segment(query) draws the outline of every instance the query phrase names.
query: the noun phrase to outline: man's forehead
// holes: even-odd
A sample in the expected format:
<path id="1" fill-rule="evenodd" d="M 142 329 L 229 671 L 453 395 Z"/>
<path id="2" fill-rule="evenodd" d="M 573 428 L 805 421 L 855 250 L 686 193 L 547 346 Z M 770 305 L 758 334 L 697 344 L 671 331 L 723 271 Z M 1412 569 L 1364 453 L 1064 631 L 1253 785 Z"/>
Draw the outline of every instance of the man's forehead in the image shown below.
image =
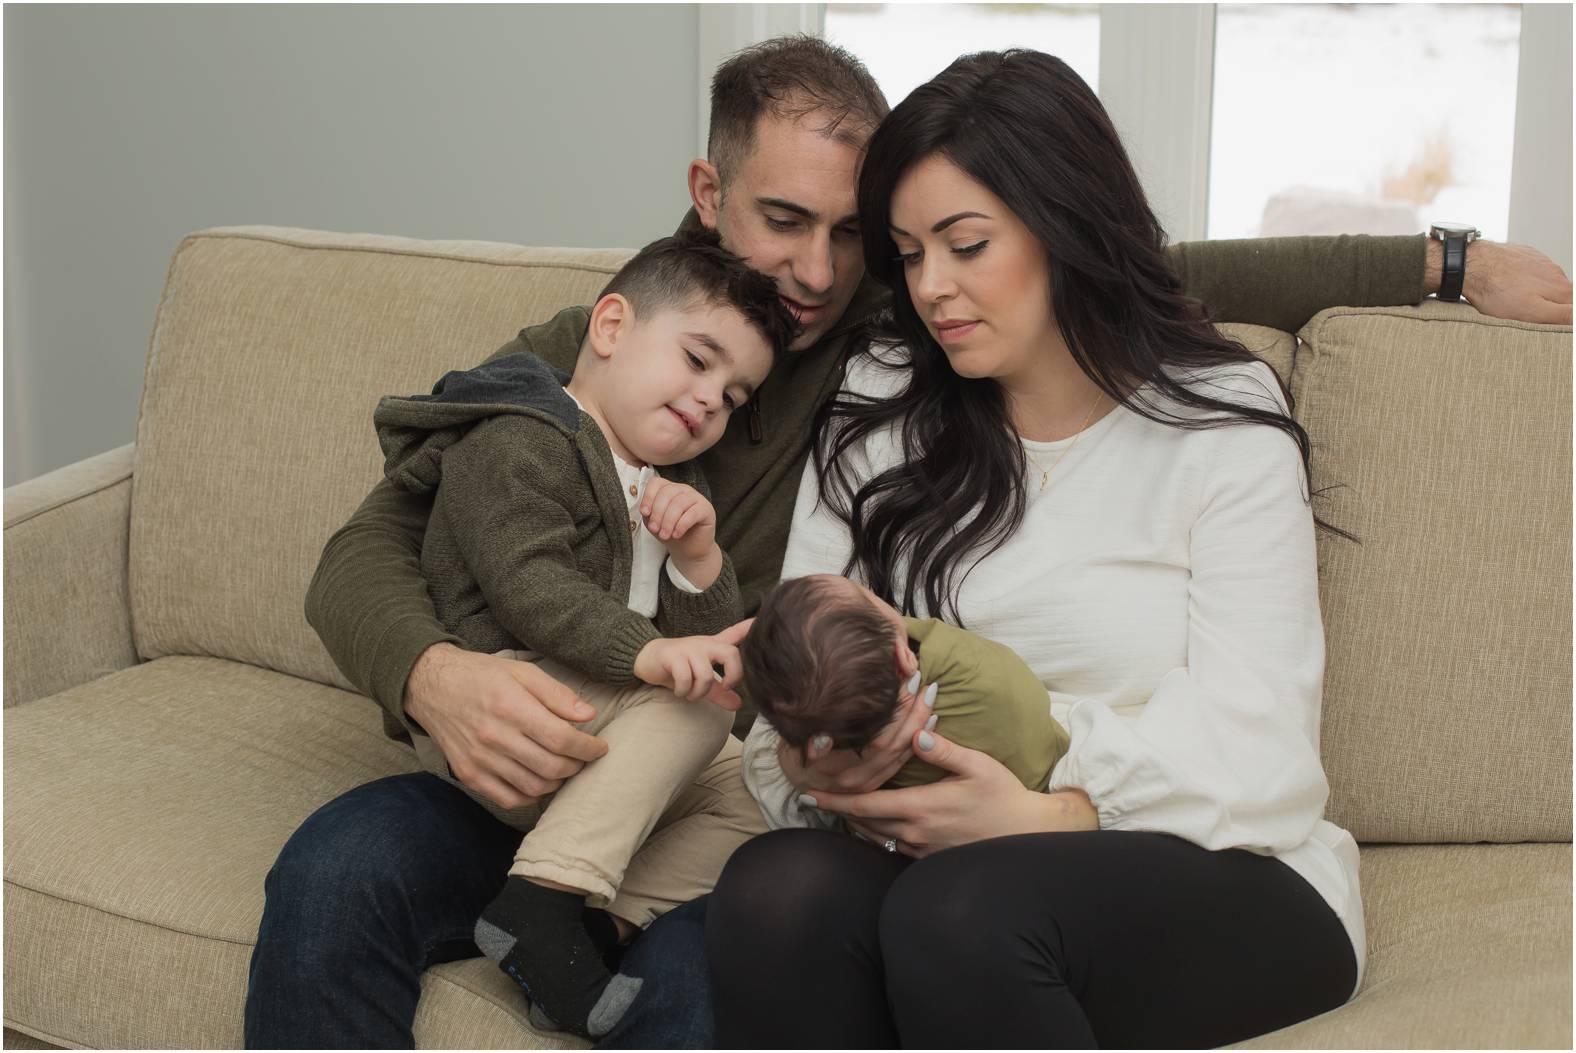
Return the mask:
<path id="1" fill-rule="evenodd" d="M 738 177 L 749 184 L 745 191 L 753 198 L 776 198 L 818 212 L 837 212 L 834 221 L 854 211 L 860 150 L 844 140 L 842 135 L 828 134 L 815 114 L 791 120 L 766 114 L 759 119 L 756 135 L 738 170 Z"/>

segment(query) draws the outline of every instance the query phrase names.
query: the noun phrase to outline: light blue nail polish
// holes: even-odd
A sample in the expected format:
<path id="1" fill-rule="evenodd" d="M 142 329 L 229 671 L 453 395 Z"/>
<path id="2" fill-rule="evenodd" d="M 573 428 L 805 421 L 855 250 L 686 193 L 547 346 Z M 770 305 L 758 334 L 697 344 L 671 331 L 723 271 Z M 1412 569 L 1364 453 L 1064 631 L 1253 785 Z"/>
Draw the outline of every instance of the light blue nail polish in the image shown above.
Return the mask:
<path id="1" fill-rule="evenodd" d="M 920 681 L 920 674 L 917 670 L 904 686 L 906 694 L 913 695 L 918 691 Z"/>
<path id="2" fill-rule="evenodd" d="M 927 751 L 931 750 L 935 743 L 934 737 L 927 731 L 922 731 L 918 737 L 918 742 L 920 749 Z"/>
<path id="3" fill-rule="evenodd" d="M 939 689 L 939 684 L 933 682 L 924 694 L 924 704 L 928 707 L 934 707 Z"/>
<path id="4" fill-rule="evenodd" d="M 930 731 L 935 728 L 939 720 L 939 714 L 932 714 L 925 724 L 924 729 L 926 731 Z"/>
<path id="5" fill-rule="evenodd" d="M 813 795 L 807 794 L 800 794 L 797 799 L 802 806 L 813 808 L 818 807 L 818 801 Z"/>

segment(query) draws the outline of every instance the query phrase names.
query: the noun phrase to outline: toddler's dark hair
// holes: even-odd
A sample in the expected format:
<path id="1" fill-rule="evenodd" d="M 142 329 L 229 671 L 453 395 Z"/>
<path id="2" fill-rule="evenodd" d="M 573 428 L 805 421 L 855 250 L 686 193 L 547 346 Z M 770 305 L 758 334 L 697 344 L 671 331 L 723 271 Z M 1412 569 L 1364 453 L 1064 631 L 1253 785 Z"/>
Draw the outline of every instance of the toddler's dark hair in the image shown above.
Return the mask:
<path id="1" fill-rule="evenodd" d="M 638 316 L 647 316 L 665 308 L 681 308 L 695 301 L 737 309 L 766 340 L 775 355 L 783 353 L 796 334 L 796 323 L 777 295 L 775 280 L 753 269 L 740 258 L 722 247 L 715 231 L 703 229 L 695 232 L 683 232 L 651 242 L 624 264 L 598 296 L 598 300 L 615 292 L 627 298 Z"/>
<path id="2" fill-rule="evenodd" d="M 740 648 L 745 692 L 784 741 L 803 751 L 814 734 L 828 734 L 836 748 L 863 749 L 894 716 L 900 697 L 901 678 L 895 664 L 896 629 L 876 607 L 855 591 L 837 586 L 826 576 L 808 576 L 781 582 L 765 595 L 750 631 Z"/>

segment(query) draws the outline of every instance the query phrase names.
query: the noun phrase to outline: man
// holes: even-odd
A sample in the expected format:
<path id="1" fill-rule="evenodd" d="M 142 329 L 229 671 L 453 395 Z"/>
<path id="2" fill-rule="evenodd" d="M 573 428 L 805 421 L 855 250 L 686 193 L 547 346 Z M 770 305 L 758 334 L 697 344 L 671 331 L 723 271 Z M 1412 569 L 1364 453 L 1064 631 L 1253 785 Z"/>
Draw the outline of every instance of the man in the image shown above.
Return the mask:
<path id="1" fill-rule="evenodd" d="M 852 56 L 813 38 L 786 38 L 748 49 L 718 69 L 707 158 L 690 164 L 691 223 L 715 228 L 726 246 L 772 277 L 803 330 L 747 408 L 734 414 L 724 439 L 703 458 L 718 515 L 718 541 L 734 560 L 747 610 L 777 578 L 815 410 L 838 386 L 845 361 L 883 297 L 864 277 L 854 195 L 861 147 L 888 108 L 872 78 Z M 270 873 L 245 1015 L 248 1046 L 409 1046 L 423 968 L 478 953 L 470 938 L 476 916 L 494 893 L 519 838 L 470 797 L 426 774 L 381 779 L 326 804 L 293 836 Z M 345 673 L 383 705 L 389 733 L 405 739 L 416 725 L 437 743 L 457 779 L 501 808 L 514 808 L 550 793 L 606 747 L 572 726 L 593 713 L 535 666 L 459 650 L 434 616 L 417 564 L 429 505 L 380 484 L 327 546 L 308 598 L 308 617 Z M 1178 246 L 1172 256 L 1188 292 L 1210 305 L 1216 318 L 1294 329 L 1325 306 L 1415 303 L 1440 285 L 1440 245 L 1420 238 L 1289 239 Z M 637 994 L 604 1046 L 685 1047 L 712 1044 L 701 900 L 666 914 L 626 951 L 619 966 Z M 1532 249 L 1474 243 L 1464 293 L 1481 311 L 1538 320 L 1570 320 L 1570 283 Z M 499 353 L 529 350 L 566 369 L 585 330 L 586 312 L 577 307 L 523 333 Z M 699 781 L 739 778 L 736 741 Z"/>

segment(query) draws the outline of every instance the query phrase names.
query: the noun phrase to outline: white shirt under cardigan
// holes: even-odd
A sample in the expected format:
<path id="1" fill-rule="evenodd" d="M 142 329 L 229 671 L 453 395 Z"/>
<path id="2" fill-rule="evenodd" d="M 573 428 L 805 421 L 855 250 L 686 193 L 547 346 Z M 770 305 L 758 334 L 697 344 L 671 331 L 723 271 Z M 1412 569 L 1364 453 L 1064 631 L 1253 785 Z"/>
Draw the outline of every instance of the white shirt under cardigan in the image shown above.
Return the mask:
<path id="1" fill-rule="evenodd" d="M 672 583 L 682 591 L 697 594 L 703 591 L 692 584 L 673 564 L 663 543 L 648 531 L 638 507 L 648 484 L 657 473 L 652 466 L 635 467 L 609 448 L 625 500 L 632 545 L 632 559 L 629 596 L 626 603 L 629 609 L 648 618 L 656 616 L 659 600 L 659 577 L 664 567 Z M 566 388 L 565 392 L 583 412 L 584 406 Z"/>
<path id="2" fill-rule="evenodd" d="M 1322 819 L 1328 788 L 1318 750 L 1324 647 L 1318 600 L 1314 532 L 1299 452 L 1285 432 L 1260 424 L 1191 431 L 1160 425 L 1119 406 L 1074 439 L 1023 444 L 1052 475 L 1045 491 L 1037 489 L 1041 469 L 1030 466 L 1026 516 L 1013 538 L 973 568 L 958 591 L 958 608 L 967 627 L 1014 649 L 1046 684 L 1051 711 L 1071 732 L 1071 749 L 1052 772 L 1048 789 L 1081 788 L 1097 808 L 1101 829 L 1166 832 L 1212 850 L 1238 848 L 1277 857 L 1308 881 L 1338 915 L 1350 936 L 1361 975 L 1366 953 L 1356 843 L 1349 833 Z M 818 501 L 813 461 L 801 481 L 782 577 L 842 571 L 851 550 L 847 528 Z M 824 825 L 821 815 L 801 807 L 777 760 L 777 735 L 757 720 L 744 748 L 745 779 L 772 827 Z M 1192 382 L 1228 402 L 1286 410 L 1269 366 L 1253 362 L 1200 372 Z M 845 390 L 881 396 L 901 387 L 907 376 L 862 356 L 850 364 Z M 899 446 L 890 430 L 868 439 L 850 462 L 861 481 L 899 462 Z"/>

